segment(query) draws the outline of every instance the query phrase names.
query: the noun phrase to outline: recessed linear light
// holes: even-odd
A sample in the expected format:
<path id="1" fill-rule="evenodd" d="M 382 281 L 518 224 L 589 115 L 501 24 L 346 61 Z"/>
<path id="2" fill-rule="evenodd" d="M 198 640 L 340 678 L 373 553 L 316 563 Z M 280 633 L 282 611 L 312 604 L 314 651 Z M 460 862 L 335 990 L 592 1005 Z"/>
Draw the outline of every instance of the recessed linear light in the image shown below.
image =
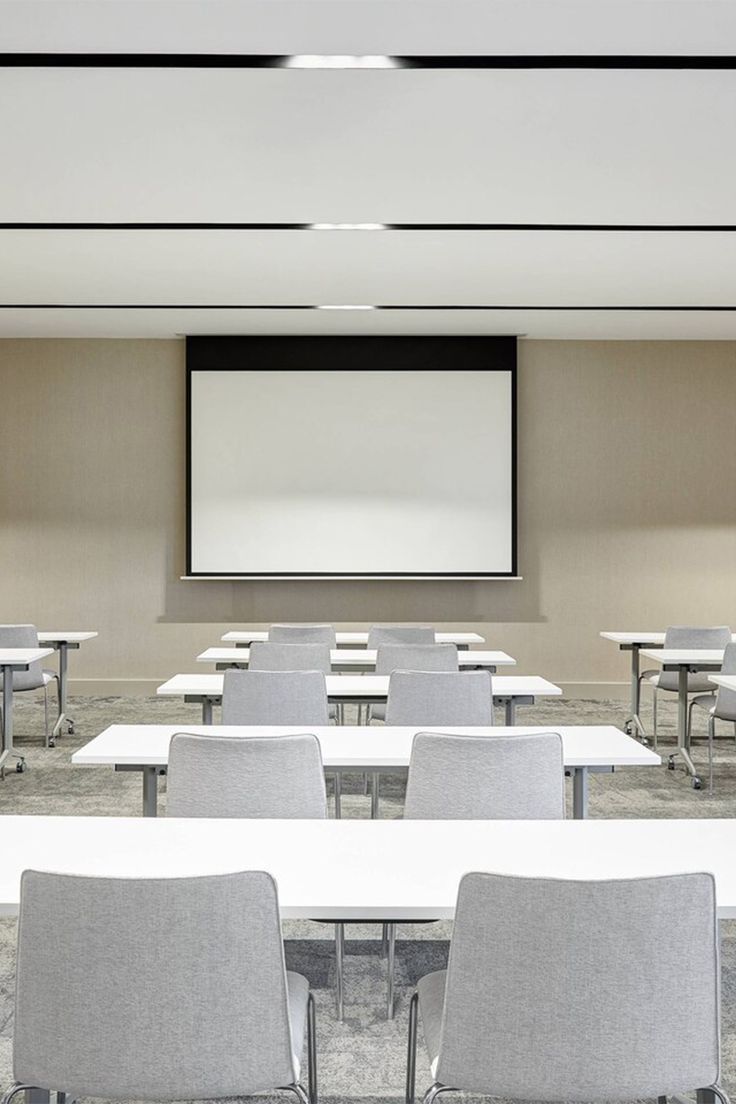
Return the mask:
<path id="1" fill-rule="evenodd" d="M 363 223 L 312 223 L 308 225 L 310 230 L 319 230 L 330 231 L 334 230 L 365 231 L 374 231 L 387 230 L 390 224 L 365 222 Z"/>
<path id="2" fill-rule="evenodd" d="M 361 304 L 322 304 L 320 305 L 316 305 L 315 309 L 322 310 L 365 311 L 376 310 L 379 308 L 375 305 Z"/>
<path id="3" fill-rule="evenodd" d="M 286 68 L 315 69 L 390 69 L 402 67 L 402 61 L 398 58 L 386 55 L 289 55 L 284 58 L 282 66 Z"/>

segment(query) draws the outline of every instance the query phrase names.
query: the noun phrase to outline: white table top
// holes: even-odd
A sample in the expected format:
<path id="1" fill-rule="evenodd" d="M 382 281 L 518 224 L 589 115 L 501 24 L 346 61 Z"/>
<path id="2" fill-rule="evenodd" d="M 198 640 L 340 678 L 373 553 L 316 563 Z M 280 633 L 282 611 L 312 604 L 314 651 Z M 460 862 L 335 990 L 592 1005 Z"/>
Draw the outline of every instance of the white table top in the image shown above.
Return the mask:
<path id="1" fill-rule="evenodd" d="M 282 915 L 286 918 L 436 919 L 453 917 L 459 881 L 467 871 L 488 871 L 511 875 L 583 879 L 625 878 L 710 870 L 716 877 L 718 916 L 736 919 L 736 818 L 533 821 L 275 820 L 10 816 L 3 818 L 3 828 L 14 844 L 0 853 L 0 914 L 17 913 L 21 872 L 27 868 L 87 875 L 150 877 L 194 876 L 256 869 L 270 871 L 277 880 Z"/>
<path id="2" fill-rule="evenodd" d="M 435 631 L 435 639 L 436 643 L 455 643 L 459 645 L 485 644 L 485 638 L 474 632 L 441 632 Z M 247 644 L 251 642 L 268 640 L 268 630 L 234 630 L 225 633 L 220 639 L 226 642 Z M 336 631 L 336 642 L 343 645 L 366 646 L 369 635 L 367 631 Z"/>
<path id="3" fill-rule="evenodd" d="M 626 632 L 604 631 L 599 633 L 601 637 L 623 646 L 636 644 L 641 645 L 664 645 L 665 639 L 665 631 L 642 631 L 638 632 L 632 631 Z M 736 642 L 736 632 L 732 636 L 732 641 Z"/>
<path id="4" fill-rule="evenodd" d="M 52 655 L 54 650 L 50 648 L 0 648 L 0 667 L 10 667 L 27 668 L 30 664 L 44 659 Z"/>
<path id="5" fill-rule="evenodd" d="M 458 666 L 480 667 L 501 666 L 515 666 L 516 660 L 503 651 L 471 650 L 458 652 Z M 341 648 L 331 650 L 331 662 L 333 666 L 349 666 L 364 667 L 375 666 L 377 654 L 375 649 L 355 649 Z M 226 648 L 210 647 L 196 657 L 198 662 L 219 663 L 249 663 L 250 648 Z"/>
<path id="6" fill-rule="evenodd" d="M 736 691 L 736 675 L 729 675 L 720 674 L 716 675 L 709 675 L 708 679 L 715 684 L 730 690 Z"/>
<path id="7" fill-rule="evenodd" d="M 724 653 L 723 649 L 642 649 L 640 655 L 662 665 L 677 666 L 722 665 Z"/>
<path id="8" fill-rule="evenodd" d="M 167 766 L 171 738 L 175 733 L 184 731 L 208 736 L 257 737 L 313 732 L 319 739 L 325 768 L 372 770 L 408 767 L 414 735 L 420 731 L 496 736 L 556 731 L 562 738 L 565 767 L 598 766 L 653 766 L 661 763 L 660 756 L 613 726 L 543 726 L 443 728 L 439 729 L 396 726 L 193 726 L 148 724 L 144 725 L 112 725 L 72 755 L 72 764 L 80 766 L 105 765 Z"/>
<path id="9" fill-rule="evenodd" d="M 370 699 L 386 699 L 388 692 L 389 676 L 368 675 L 327 675 L 326 680 L 328 697 L 347 699 L 355 698 Z M 222 696 L 223 673 L 211 674 L 177 674 L 157 688 L 157 694 L 164 696 L 199 696 L 217 698 Z M 492 676 L 492 690 L 495 698 L 542 696 L 561 696 L 561 688 L 538 676 L 498 676 Z"/>
<path id="10" fill-rule="evenodd" d="M 38 639 L 40 643 L 82 643 L 97 637 L 98 631 L 38 631 Z"/>

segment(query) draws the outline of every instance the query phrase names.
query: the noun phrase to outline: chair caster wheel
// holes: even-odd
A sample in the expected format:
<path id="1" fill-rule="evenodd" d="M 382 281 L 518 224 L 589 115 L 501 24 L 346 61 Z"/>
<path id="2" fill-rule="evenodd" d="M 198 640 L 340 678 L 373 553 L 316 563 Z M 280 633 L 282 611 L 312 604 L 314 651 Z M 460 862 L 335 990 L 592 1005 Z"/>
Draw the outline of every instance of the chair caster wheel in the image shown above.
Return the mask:
<path id="1" fill-rule="evenodd" d="M 16 773 L 23 774 L 27 769 L 25 760 L 22 759 L 17 762 L 16 767 Z"/>
<path id="2" fill-rule="evenodd" d="M 75 734 L 75 730 L 74 723 L 69 723 L 67 730 L 67 731 L 69 735 L 73 735 Z"/>
<path id="3" fill-rule="evenodd" d="M 667 769 L 673 771 L 675 770 L 675 761 L 674 756 L 669 756 L 667 764 Z"/>
<path id="4" fill-rule="evenodd" d="M 629 736 L 633 735 L 633 726 L 631 721 L 627 721 L 624 725 L 624 732 Z"/>
<path id="5" fill-rule="evenodd" d="M 692 785 L 693 789 L 698 791 L 702 789 L 702 783 L 700 778 L 695 775 L 692 779 Z"/>
<path id="6" fill-rule="evenodd" d="M 48 742 L 48 747 L 51 748 L 55 748 L 56 746 L 56 741 L 54 738 L 50 738 Z"/>

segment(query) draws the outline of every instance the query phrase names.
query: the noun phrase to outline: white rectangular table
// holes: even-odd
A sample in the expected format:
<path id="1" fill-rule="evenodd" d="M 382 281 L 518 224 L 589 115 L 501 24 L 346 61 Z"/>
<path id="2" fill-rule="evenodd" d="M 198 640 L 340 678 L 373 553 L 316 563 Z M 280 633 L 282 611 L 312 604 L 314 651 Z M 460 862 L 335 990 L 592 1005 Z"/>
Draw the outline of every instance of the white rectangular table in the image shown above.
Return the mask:
<path id="1" fill-rule="evenodd" d="M 466 649 L 473 645 L 479 645 L 485 643 L 485 638 L 474 632 L 460 632 L 456 631 L 444 632 L 435 631 L 435 643 L 455 643 L 459 649 Z M 268 630 L 232 630 L 224 634 L 221 638 L 223 642 L 243 645 L 247 645 L 252 642 L 268 640 Z M 354 648 L 367 646 L 369 633 L 365 631 L 336 631 L 336 642 L 338 647 Z"/>
<path id="2" fill-rule="evenodd" d="M 99 636 L 96 631 L 57 631 L 38 631 L 38 637 L 39 643 L 59 651 L 59 715 L 52 731 L 49 745 L 53 746 L 65 722 L 69 734 L 74 734 L 74 720 L 66 714 L 67 704 L 68 682 L 67 674 L 68 664 L 68 650 L 78 650 L 80 645 Z"/>
<path id="3" fill-rule="evenodd" d="M 736 691 L 736 675 L 728 675 L 721 674 L 717 675 L 709 675 L 709 681 L 713 682 L 716 686 L 721 686 L 732 691 Z"/>
<path id="4" fill-rule="evenodd" d="M 275 875 L 283 918 L 374 921 L 452 919 L 460 880 L 467 871 L 486 871 L 519 876 L 600 880 L 710 870 L 715 876 L 719 919 L 736 919 L 736 818 L 532 821 L 278 820 L 10 816 L 3 818 L 4 830 L 14 844 L 0 852 L 0 915 L 17 915 L 21 873 L 26 869 L 109 877 L 189 877 L 257 869 Z"/>
<path id="5" fill-rule="evenodd" d="M 157 688 L 157 695 L 164 696 L 183 697 L 185 701 L 199 703 L 202 707 L 202 720 L 204 724 L 212 724 L 212 706 L 220 703 L 222 695 L 223 674 L 177 674 Z M 513 725 L 516 704 L 533 704 L 538 696 L 561 696 L 561 688 L 538 676 L 494 676 L 492 686 L 494 703 L 505 705 L 506 724 Z M 326 679 L 328 699 L 335 703 L 368 704 L 387 700 L 389 676 L 365 675 L 327 675 Z"/>
<path id="6" fill-rule="evenodd" d="M 668 758 L 673 769 L 676 753 L 683 759 L 687 773 L 692 777 L 694 788 L 700 789 L 701 782 L 691 758 L 688 744 L 687 721 L 688 699 L 688 673 L 719 670 L 722 664 L 724 653 L 722 649 L 673 649 L 658 648 L 641 650 L 642 656 L 661 666 L 663 670 L 677 672 L 678 676 L 678 739 L 677 750 Z"/>
<path id="7" fill-rule="evenodd" d="M 10 756 L 17 759 L 16 770 L 21 774 L 25 766 L 25 758 L 14 751 L 13 738 L 13 671 L 26 671 L 34 663 L 42 660 L 53 654 L 53 648 L 0 648 L 0 672 L 2 679 L 3 702 L 2 742 L 0 746 L 0 779 L 4 778 L 5 763 Z"/>
<path id="8" fill-rule="evenodd" d="M 170 740 L 176 732 L 235 737 L 256 737 L 313 732 L 319 739 L 324 767 L 327 772 L 396 772 L 408 769 L 413 741 L 416 731 L 441 731 L 493 736 L 556 731 L 562 737 L 564 762 L 573 779 L 573 815 L 583 819 L 587 813 L 587 785 L 589 771 L 606 771 L 625 766 L 656 766 L 662 762 L 658 755 L 613 726 L 569 726 L 477 727 L 431 729 L 414 727 L 380 726 L 200 726 L 150 725 L 112 725 L 72 755 L 72 764 L 80 766 L 107 766 L 117 770 L 141 772 L 143 785 L 143 816 L 155 816 L 157 809 L 157 778 L 167 770 Z"/>
<path id="9" fill-rule="evenodd" d="M 648 739 L 639 715 L 640 703 L 640 685 L 639 681 L 640 669 L 640 653 L 643 648 L 651 649 L 664 647 L 665 631 L 602 631 L 599 635 L 603 638 L 617 644 L 620 651 L 631 651 L 631 699 L 630 714 L 624 725 L 625 731 L 631 734 L 638 732 L 643 739 Z M 732 634 L 732 640 L 736 641 L 736 634 Z"/>
<path id="10" fill-rule="evenodd" d="M 370 671 L 375 668 L 377 653 L 376 649 L 358 648 L 338 648 L 331 651 L 331 663 L 333 671 L 345 671 L 354 672 L 358 670 Z M 493 672 L 500 666 L 515 666 L 516 660 L 503 651 L 479 650 L 462 650 L 458 652 L 458 666 L 463 669 L 487 669 Z M 245 647 L 234 647 L 226 648 L 210 647 L 196 657 L 198 662 L 215 663 L 217 671 L 231 667 L 247 668 L 249 663 L 250 649 Z"/>

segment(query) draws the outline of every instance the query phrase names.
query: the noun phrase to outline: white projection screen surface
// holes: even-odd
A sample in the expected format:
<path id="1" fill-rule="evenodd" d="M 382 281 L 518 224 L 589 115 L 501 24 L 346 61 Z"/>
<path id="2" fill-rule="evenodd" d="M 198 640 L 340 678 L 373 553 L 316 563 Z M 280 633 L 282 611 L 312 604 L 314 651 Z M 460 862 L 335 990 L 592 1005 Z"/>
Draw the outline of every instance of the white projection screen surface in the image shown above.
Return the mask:
<path id="1" fill-rule="evenodd" d="M 515 383 L 513 367 L 487 369 L 272 369 L 193 369 L 189 367 L 189 575 L 260 577 L 477 577 L 515 574 Z"/>

